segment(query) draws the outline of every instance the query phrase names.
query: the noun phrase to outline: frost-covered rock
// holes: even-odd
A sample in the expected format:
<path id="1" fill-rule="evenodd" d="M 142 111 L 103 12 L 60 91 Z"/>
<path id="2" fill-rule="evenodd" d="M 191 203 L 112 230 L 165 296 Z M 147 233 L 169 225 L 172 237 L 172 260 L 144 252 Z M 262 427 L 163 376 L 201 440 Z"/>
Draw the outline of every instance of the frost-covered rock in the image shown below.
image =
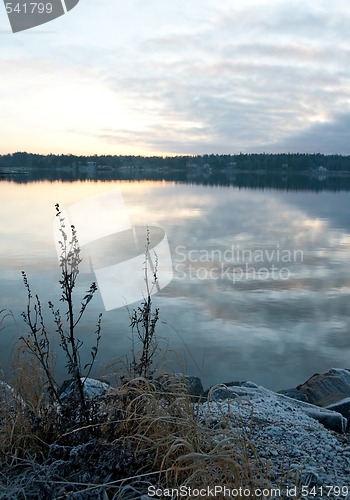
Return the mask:
<path id="1" fill-rule="evenodd" d="M 82 378 L 81 381 L 84 382 L 83 388 L 85 397 L 88 399 L 93 399 L 93 398 L 101 396 L 107 392 L 111 388 L 108 384 L 99 380 L 90 378 Z M 62 401 L 68 398 L 71 394 L 72 389 L 73 379 L 71 379 L 64 382 L 60 390 L 60 397 Z"/>
<path id="2" fill-rule="evenodd" d="M 6 402 L 12 401 L 15 396 L 14 389 L 13 391 L 12 387 L 3 381 L 0 381 L 0 400 L 1 404 L 8 403 Z"/>
<path id="3" fill-rule="evenodd" d="M 319 407 L 309 404 L 305 403 L 305 406 L 301 406 L 302 411 L 304 411 L 306 415 L 318 421 L 328 429 L 332 430 L 339 433 L 345 433 L 347 428 L 347 420 L 341 413 L 332 410 Z"/>
<path id="4" fill-rule="evenodd" d="M 246 387 L 257 388 L 257 385 L 249 381 L 237 381 L 217 385 L 210 387 L 206 392 L 205 390 L 204 396 L 210 398 L 210 400 L 220 400 L 229 399 L 236 396 L 232 389 L 232 388 L 237 387 Z"/>
<path id="5" fill-rule="evenodd" d="M 316 417 L 325 417 L 336 413 L 268 390 L 262 387 L 255 388 L 241 387 L 226 388 L 233 393 L 230 399 L 200 404 L 200 414 L 203 423 L 216 429 L 224 415 L 225 419 L 225 433 L 249 440 L 251 448 L 255 449 L 261 460 L 269 464 L 269 478 L 277 484 L 291 487 L 297 484 L 307 486 L 337 485 L 344 487 L 348 486 L 350 470 L 350 445 L 347 435 L 335 433 L 325 428 Z M 283 488 L 277 498 L 291 498 Z M 325 498 L 318 490 L 312 498 L 318 500 Z M 340 414 L 337 421 L 341 424 L 343 418 Z"/>
<path id="6" fill-rule="evenodd" d="M 15 410 L 19 406 L 25 409 L 25 404 L 23 400 L 15 391 L 12 387 L 3 381 L 0 381 L 0 411 L 3 410 L 11 411 Z"/>
<path id="7" fill-rule="evenodd" d="M 347 419 L 348 423 L 348 428 L 349 430 L 350 422 L 350 398 L 345 398 L 345 399 L 338 401 L 335 403 L 331 405 L 327 406 L 327 409 L 337 412 L 341 414 Z"/>
<path id="8" fill-rule="evenodd" d="M 266 413 L 270 411 L 272 420 L 277 407 L 282 407 L 284 413 L 290 410 L 291 418 L 291 423 L 293 423 L 296 411 L 301 412 L 311 418 L 315 419 L 327 428 L 337 432 L 342 433 L 346 431 L 347 423 L 347 419 L 342 415 L 333 410 L 319 407 L 306 402 L 294 399 L 282 394 L 276 393 L 265 388 L 256 386 L 250 383 L 246 383 L 239 386 L 231 386 L 229 387 L 224 385 L 218 386 L 218 392 L 213 391 L 213 400 L 219 399 L 216 395 L 221 395 L 224 391 L 225 397 L 221 399 L 237 399 L 237 397 L 246 399 L 254 402 L 257 398 L 261 401 L 266 401 L 264 408 Z"/>
<path id="9" fill-rule="evenodd" d="M 350 398 L 350 371 L 345 369 L 333 368 L 327 372 L 322 374 L 315 374 L 304 383 L 298 386 L 297 389 L 301 392 L 306 395 L 310 403 L 320 406 L 325 407 L 330 405 L 345 398 Z"/>

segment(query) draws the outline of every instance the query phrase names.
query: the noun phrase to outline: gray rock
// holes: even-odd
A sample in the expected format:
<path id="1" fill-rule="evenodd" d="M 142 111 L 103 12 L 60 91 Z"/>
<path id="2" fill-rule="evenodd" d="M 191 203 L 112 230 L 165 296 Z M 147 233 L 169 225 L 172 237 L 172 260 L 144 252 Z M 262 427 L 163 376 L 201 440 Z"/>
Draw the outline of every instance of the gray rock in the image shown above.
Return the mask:
<path id="1" fill-rule="evenodd" d="M 311 418 L 312 418 L 320 422 L 326 428 L 334 431 L 338 433 L 345 433 L 347 426 L 347 420 L 344 416 L 337 412 L 326 408 L 320 407 L 310 403 L 299 400 L 294 400 L 295 402 L 302 411 Z M 286 396 L 282 394 L 278 394 L 280 398 L 291 399 Z"/>
<path id="2" fill-rule="evenodd" d="M 220 385 L 213 386 L 208 389 L 204 394 L 207 399 L 208 397 L 210 401 L 214 401 L 230 399 L 236 398 L 237 396 L 232 390 L 230 387 L 225 384 L 218 384 Z"/>
<path id="3" fill-rule="evenodd" d="M 2 409 L 11 410 L 15 410 L 20 404 L 20 407 L 25 408 L 25 404 L 23 400 L 14 390 L 11 386 L 4 382 L 0 380 L 0 410 Z"/>
<path id="4" fill-rule="evenodd" d="M 12 402 L 14 398 L 16 398 L 14 391 L 8 384 L 2 381 L 0 381 L 0 401 L 2 405 L 8 403 L 9 401 Z"/>
<path id="5" fill-rule="evenodd" d="M 99 380 L 88 378 L 86 380 L 83 377 L 81 380 L 84 381 L 84 394 L 86 398 L 91 399 L 96 397 L 101 396 L 107 392 L 111 388 L 108 384 L 103 382 Z M 60 390 L 60 397 L 62 401 L 63 401 L 70 396 L 73 379 L 71 379 L 64 382 Z"/>
<path id="6" fill-rule="evenodd" d="M 187 389 L 188 393 L 193 399 L 197 400 L 203 396 L 204 392 L 202 383 L 200 378 L 193 376 L 186 376 L 180 373 L 174 374 L 170 374 L 167 373 L 155 379 L 160 382 L 166 389 L 172 384 L 180 383 L 178 384 L 184 383 Z"/>
<path id="7" fill-rule="evenodd" d="M 326 428 L 334 431 L 338 433 L 345 433 L 347 428 L 347 419 L 345 418 L 339 413 L 335 411 L 319 407 L 312 405 L 307 406 L 303 407 L 302 410 L 310 417 L 320 422 Z M 309 403 L 303 403 L 306 405 Z"/>
<path id="8" fill-rule="evenodd" d="M 316 406 L 306 402 L 290 398 L 282 394 L 276 393 L 265 388 L 261 387 L 255 388 L 244 385 L 244 386 L 227 387 L 227 391 L 231 391 L 231 398 L 234 398 L 234 394 L 239 397 L 250 398 L 251 396 L 256 397 L 260 396 L 264 397 L 264 393 L 268 396 L 273 394 L 281 404 L 285 405 L 293 411 L 293 408 L 300 410 L 309 417 L 316 420 L 329 429 L 339 433 L 343 433 L 346 432 L 347 424 L 347 419 L 339 413 L 332 410 Z M 273 406 L 271 406 L 271 412 L 273 415 Z"/>
<path id="9" fill-rule="evenodd" d="M 208 397 L 213 401 L 229 399 L 233 399 L 237 397 L 237 395 L 232 388 L 236 387 L 245 388 L 243 387 L 252 388 L 258 388 L 257 385 L 249 381 L 236 381 L 234 382 L 230 382 L 213 386 L 206 390 L 203 397 Z"/>
<path id="10" fill-rule="evenodd" d="M 295 388 L 290 388 L 292 389 L 289 389 L 278 391 L 278 394 L 282 394 L 293 399 L 300 400 L 300 401 L 309 402 L 308 397 L 302 392 Z"/>
<path id="11" fill-rule="evenodd" d="M 349 430 L 350 422 L 350 398 L 346 398 L 344 399 L 339 401 L 331 405 L 327 406 L 327 409 L 337 412 L 344 416 L 347 419 L 348 423 L 348 428 Z"/>
<path id="12" fill-rule="evenodd" d="M 186 383 L 188 390 L 189 394 L 193 396 L 202 396 L 204 392 L 202 383 L 200 378 L 199 377 L 191 376 L 186 376 Z"/>
<path id="13" fill-rule="evenodd" d="M 310 403 L 320 406 L 326 407 L 346 398 L 350 397 L 350 371 L 343 369 L 337 369 L 333 368 L 323 374 L 315 374 L 304 383 L 298 386 L 297 390 L 306 395 Z"/>

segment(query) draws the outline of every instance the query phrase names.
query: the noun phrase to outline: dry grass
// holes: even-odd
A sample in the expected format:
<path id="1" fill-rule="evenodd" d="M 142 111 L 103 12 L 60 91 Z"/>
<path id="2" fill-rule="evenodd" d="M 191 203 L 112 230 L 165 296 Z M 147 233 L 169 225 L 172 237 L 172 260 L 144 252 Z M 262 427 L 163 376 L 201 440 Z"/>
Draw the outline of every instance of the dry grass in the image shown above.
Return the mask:
<path id="1" fill-rule="evenodd" d="M 21 344 L 18 348 L 12 364 L 12 375 L 9 386 L 0 391 L 0 421 L 1 419 L 0 432 L 1 437 L 0 444 L 0 455 L 14 454 L 17 456 L 25 455 L 29 449 L 37 451 L 41 448 L 41 444 L 33 432 L 33 426 L 35 422 L 35 418 L 41 414 L 44 407 L 43 394 L 45 393 L 44 388 L 44 375 L 39 364 L 35 358 L 29 355 L 25 346 Z"/>
<path id="2" fill-rule="evenodd" d="M 126 447 L 133 443 L 134 454 L 149 457 L 139 472 L 159 471 L 158 481 L 162 488 L 174 488 L 185 485 L 200 489 L 204 486 L 225 485 L 230 488 L 248 487 L 253 491 L 254 487 L 268 487 L 266 466 L 260 461 L 252 444 L 248 439 L 246 429 L 247 422 L 243 424 L 236 422 L 240 430 L 234 434 L 232 430 L 232 415 L 218 415 L 215 427 L 208 427 L 198 414 L 198 405 L 192 401 L 187 391 L 186 384 L 174 381 L 164 392 L 161 383 L 138 378 L 126 383 L 119 391 L 123 416 L 115 443 L 119 446 Z"/>
<path id="3" fill-rule="evenodd" d="M 241 422 L 238 416 L 228 413 L 215 415 L 215 422 L 208 423 L 199 413 L 200 405 L 194 403 L 188 393 L 185 383 L 174 379 L 166 382 L 135 378 L 112 390 L 94 404 L 95 417 L 93 423 L 82 428 L 69 430 L 51 441 L 44 442 L 43 435 L 48 440 L 49 434 L 33 428 L 33 413 L 42 416 L 45 403 L 40 395 L 43 385 L 42 378 L 27 364 L 16 372 L 17 387 L 26 404 L 20 399 L 17 407 L 9 407 L 1 426 L 1 449 L 3 468 L 16 484 L 26 478 L 27 489 L 31 483 L 29 479 L 34 473 L 45 485 L 53 498 L 64 498 L 68 491 L 71 498 L 112 498 L 135 499 L 148 492 L 147 488 L 150 484 L 163 488 L 177 488 L 187 486 L 192 488 L 221 485 L 231 488 L 247 487 L 254 491 L 255 487 L 269 487 L 267 467 L 259 458 L 249 438 L 249 422 Z M 84 475 L 77 472 L 70 464 L 73 451 L 77 454 L 82 453 L 82 461 L 95 460 L 92 471 Z M 69 457 L 54 461 L 49 452 L 53 444 L 59 449 L 70 449 Z M 93 440 L 93 447 L 88 460 L 85 453 Z M 111 468 L 108 474 L 101 474 L 108 462 Z M 63 474 L 61 464 L 66 460 L 68 467 Z M 236 430 L 232 431 L 233 419 Z M 54 467 L 55 475 L 49 472 Z M 57 476 L 58 463 L 61 468 Z M 59 491 L 66 491 L 60 496 Z"/>

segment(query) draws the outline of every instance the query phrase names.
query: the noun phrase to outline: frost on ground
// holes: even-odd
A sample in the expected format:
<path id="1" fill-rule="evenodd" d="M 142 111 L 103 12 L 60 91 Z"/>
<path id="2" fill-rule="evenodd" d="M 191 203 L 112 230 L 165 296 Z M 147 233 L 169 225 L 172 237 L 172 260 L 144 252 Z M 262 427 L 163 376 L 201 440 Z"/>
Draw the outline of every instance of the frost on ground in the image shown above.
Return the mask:
<path id="1" fill-rule="evenodd" d="M 350 498 L 350 444 L 349 435 L 335 432 L 327 429 L 317 419 L 317 413 L 324 410 L 273 392 L 249 382 L 240 387 L 224 388 L 226 399 L 215 400 L 215 390 L 212 394 L 213 401 L 201 405 L 200 412 L 201 418 L 207 425 L 215 427 L 223 415 L 228 415 L 232 435 L 241 433 L 252 443 L 261 459 L 265 462 L 271 484 L 280 488 L 281 494 L 278 498 L 287 498 L 286 489 L 296 485 L 300 493 L 303 485 L 305 494 L 302 498 Z M 218 390 L 219 397 L 222 385 Z M 338 414 L 340 421 L 342 417 Z"/>
<path id="2" fill-rule="evenodd" d="M 205 456 L 210 458 L 213 449 L 219 449 L 218 455 L 228 449 L 229 460 L 236 449 L 240 464 L 247 460 L 255 476 L 246 477 L 266 486 L 265 495 L 234 494 L 228 495 L 189 495 L 184 498 L 202 498 L 301 499 L 318 500 L 327 498 L 350 499 L 350 435 L 345 433 L 346 419 L 338 413 L 276 393 L 248 382 L 239 385 L 219 386 L 210 389 L 205 402 L 194 402 L 194 415 L 191 399 L 183 393 L 173 393 L 166 388 L 158 392 L 161 387 L 160 382 L 139 380 L 129 382 L 122 392 L 98 381 L 88 379 L 86 390 L 98 418 L 95 432 L 88 433 L 90 426 L 66 433 L 38 453 L 29 449 L 19 457 L 15 452 L 0 467 L 0 499 L 47 499 L 72 498 L 80 500 L 95 499 L 132 500 L 154 498 L 179 498 L 179 495 L 147 496 L 149 485 L 160 485 L 165 473 L 157 474 L 154 465 L 154 456 L 140 446 L 141 431 L 135 436 L 134 426 L 127 440 L 122 430 L 118 432 L 118 425 L 122 422 L 146 419 L 142 432 L 148 443 L 151 439 L 147 433 L 157 421 L 162 424 L 151 437 L 156 440 L 164 422 L 170 422 L 167 433 L 171 434 L 184 413 L 189 411 L 198 424 L 191 419 L 189 428 L 192 434 L 204 429 L 205 443 L 210 442 L 211 448 L 204 449 Z M 215 466 L 209 461 L 214 474 L 205 477 L 216 481 L 221 476 L 215 473 Z M 11 388 L 4 386 L 11 402 L 15 401 Z M 174 434 L 177 444 L 186 438 L 181 434 Z M 142 413 L 147 405 L 153 410 L 149 413 Z M 210 485 L 203 484 L 204 488 L 210 486 L 224 487 L 225 484 Z M 338 428 L 339 432 L 327 429 L 326 425 Z M 234 473 L 230 465 L 228 477 L 233 477 Z M 137 400 L 142 401 L 138 407 L 131 404 Z M 127 418 L 125 413 L 127 408 L 133 409 Z M 198 455 L 203 447 L 199 447 L 194 455 Z M 69 384 L 65 389 L 69 397 Z M 204 468 L 201 463 L 199 473 Z M 154 413 L 159 408 L 159 414 Z"/>

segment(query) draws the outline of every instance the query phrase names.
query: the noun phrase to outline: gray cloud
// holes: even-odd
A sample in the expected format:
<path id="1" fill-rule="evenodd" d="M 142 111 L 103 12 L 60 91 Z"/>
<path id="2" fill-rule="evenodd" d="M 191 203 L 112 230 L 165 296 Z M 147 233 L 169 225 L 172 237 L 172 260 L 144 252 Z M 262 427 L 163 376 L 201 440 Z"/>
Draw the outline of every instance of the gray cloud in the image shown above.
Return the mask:
<path id="1" fill-rule="evenodd" d="M 133 111 L 141 110 L 154 122 L 139 130 L 110 130 L 107 134 L 100 130 L 97 135 L 104 140 L 116 143 L 121 140 L 140 143 L 151 150 L 179 153 L 228 152 L 258 150 L 266 150 L 280 144 L 289 151 L 297 151 L 309 141 L 310 134 L 326 133 L 333 144 L 327 149 L 348 151 L 346 133 L 333 122 L 335 114 L 344 110 L 344 103 L 350 103 L 349 70 L 346 64 L 350 53 L 350 47 L 338 31 L 345 28 L 346 16 L 320 8 L 306 7 L 297 9 L 283 5 L 277 8 L 260 8 L 226 9 L 211 20 L 200 24 L 193 30 L 178 31 L 146 40 L 135 60 L 119 72 L 105 68 L 100 76 L 108 87 L 124 97 Z M 302 135 L 305 129 L 305 138 L 300 142 L 297 138 Z M 342 38 L 342 42 L 338 47 L 335 42 Z M 311 143 L 317 147 L 317 140 Z"/>
<path id="2" fill-rule="evenodd" d="M 342 113 L 335 116 L 327 122 L 323 123 L 318 123 L 299 133 L 291 136 L 280 142 L 270 146 L 271 150 L 278 152 L 287 151 L 297 151 L 307 153 L 319 152 L 325 154 L 339 154 L 350 155 L 350 112 L 348 113 Z"/>

